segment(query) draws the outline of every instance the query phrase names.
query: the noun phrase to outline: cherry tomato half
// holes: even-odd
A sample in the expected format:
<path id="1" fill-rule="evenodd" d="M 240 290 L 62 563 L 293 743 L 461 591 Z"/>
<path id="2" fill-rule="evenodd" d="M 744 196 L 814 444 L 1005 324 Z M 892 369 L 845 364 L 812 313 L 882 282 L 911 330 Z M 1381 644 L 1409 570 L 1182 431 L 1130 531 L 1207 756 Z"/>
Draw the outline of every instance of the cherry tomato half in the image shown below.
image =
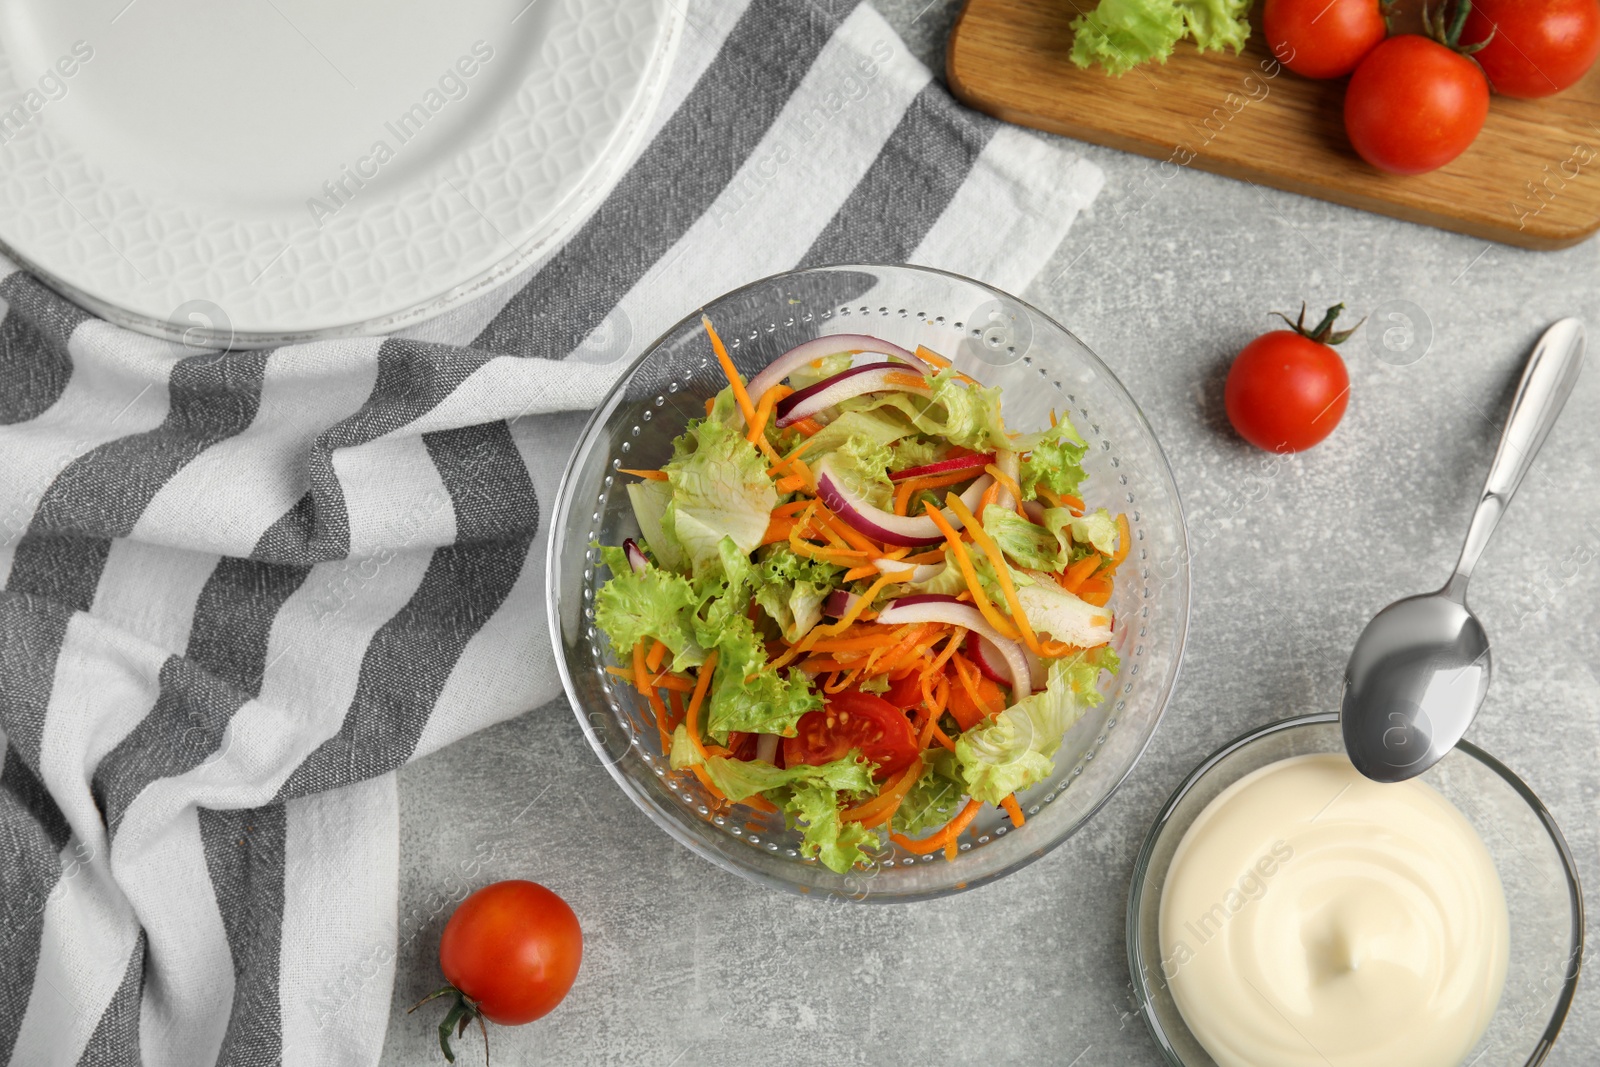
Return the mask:
<path id="1" fill-rule="evenodd" d="M 1488 44 L 1474 55 L 1496 92 L 1512 97 L 1537 98 L 1560 92 L 1576 84 L 1600 57 L 1600 0 L 1475 0 L 1461 38 L 1467 44 L 1488 40 Z"/>
<path id="2" fill-rule="evenodd" d="M 822 710 L 809 712 L 799 719 L 796 736 L 783 740 L 786 766 L 801 764 L 820 765 L 845 757 L 852 749 L 858 749 L 866 759 L 877 765 L 876 778 L 883 780 L 903 770 L 917 755 L 916 737 L 904 712 L 883 698 L 854 690 L 846 690 L 828 697 Z"/>
<path id="3" fill-rule="evenodd" d="M 1370 51 L 1388 36 L 1388 27 L 1379 0 L 1266 0 L 1262 15 L 1262 30 L 1271 53 L 1292 71 L 1306 77 L 1321 79 L 1338 78 L 1350 73 Z"/>
<path id="4" fill-rule="evenodd" d="M 1473 60 L 1425 36 L 1409 34 L 1386 38 L 1363 59 L 1350 79 L 1345 98 L 1344 122 L 1353 147 L 1365 160 L 1382 171 L 1404 175 L 1420 174 L 1446 165 L 1467 149 L 1481 130 L 1488 113 L 1489 88 L 1483 72 Z"/>
<path id="5" fill-rule="evenodd" d="M 884 699 L 893 706 L 904 711 L 909 711 L 920 706 L 923 701 L 920 673 L 914 671 L 898 679 L 891 679 L 889 688 L 883 695 Z"/>
<path id="6" fill-rule="evenodd" d="M 477 1012 L 490 1021 L 505 1025 L 521 1025 L 546 1015 L 564 999 L 576 978 L 582 955 L 582 934 L 575 914 L 562 898 L 541 885 L 525 880 L 508 880 L 487 885 L 465 898 L 449 919 L 440 938 L 439 961 L 446 980 L 477 1006 Z"/>

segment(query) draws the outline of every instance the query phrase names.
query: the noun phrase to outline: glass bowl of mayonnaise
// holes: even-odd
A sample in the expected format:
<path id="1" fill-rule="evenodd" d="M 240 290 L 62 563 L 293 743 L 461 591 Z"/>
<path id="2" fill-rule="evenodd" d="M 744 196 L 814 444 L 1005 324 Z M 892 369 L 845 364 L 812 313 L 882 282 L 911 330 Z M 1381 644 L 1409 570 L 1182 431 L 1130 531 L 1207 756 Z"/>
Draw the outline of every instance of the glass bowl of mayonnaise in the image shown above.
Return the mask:
<path id="1" fill-rule="evenodd" d="M 1127 922 L 1130 969 L 1141 1010 L 1167 1062 L 1185 1067 L 1505 1067 L 1542 1063 L 1563 1024 L 1577 985 L 1583 949 L 1582 895 L 1571 852 L 1549 812 L 1526 784 L 1493 757 L 1465 741 L 1417 779 L 1395 785 L 1370 782 L 1346 759 L 1336 713 L 1275 721 L 1227 744 L 1193 771 L 1164 806 L 1144 843 L 1133 874 Z"/>

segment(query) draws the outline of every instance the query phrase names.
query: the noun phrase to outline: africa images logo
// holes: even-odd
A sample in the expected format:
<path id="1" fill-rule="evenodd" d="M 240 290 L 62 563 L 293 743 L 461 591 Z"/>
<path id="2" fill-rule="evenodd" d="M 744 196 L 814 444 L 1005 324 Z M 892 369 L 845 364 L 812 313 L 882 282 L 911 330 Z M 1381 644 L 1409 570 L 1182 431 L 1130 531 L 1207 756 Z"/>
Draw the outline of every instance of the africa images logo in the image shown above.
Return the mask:
<path id="1" fill-rule="evenodd" d="M 470 91 L 470 82 L 494 57 L 495 51 L 486 41 L 478 40 L 472 44 L 469 55 L 463 55 L 439 76 L 435 85 L 429 87 L 418 100 L 393 118 L 384 122 L 383 127 L 388 136 L 376 139 L 365 153 L 350 164 L 341 165 L 339 173 L 323 183 L 321 197 L 314 196 L 307 199 L 306 206 L 318 229 L 350 203 L 368 183 L 378 177 L 382 168 L 396 157 L 400 149 L 419 135 L 431 120 L 453 102 L 464 100 Z"/>
<path id="2" fill-rule="evenodd" d="M 48 105 L 64 98 L 69 90 L 69 82 L 95 55 L 94 49 L 87 41 L 79 40 L 72 44 L 69 52 L 61 56 L 38 77 L 34 85 L 25 89 L 17 102 L 9 108 L 0 109 L 0 144 L 8 143 L 21 134 Z"/>

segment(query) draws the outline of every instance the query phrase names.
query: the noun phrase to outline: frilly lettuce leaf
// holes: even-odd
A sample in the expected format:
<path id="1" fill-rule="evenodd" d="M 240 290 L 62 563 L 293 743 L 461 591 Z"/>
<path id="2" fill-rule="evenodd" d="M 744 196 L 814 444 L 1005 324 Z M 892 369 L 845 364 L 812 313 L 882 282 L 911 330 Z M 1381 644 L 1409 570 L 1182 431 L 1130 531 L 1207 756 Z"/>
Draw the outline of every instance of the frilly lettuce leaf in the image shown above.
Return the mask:
<path id="1" fill-rule="evenodd" d="M 1108 608 L 1091 605 L 1046 576 L 1035 573 L 1032 581 L 1027 587 L 1017 586 L 1017 599 L 1034 631 L 1045 633 L 1057 640 L 1083 648 L 1099 647 L 1110 640 L 1112 615 Z"/>
<path id="2" fill-rule="evenodd" d="M 1057 571 L 1065 565 L 1067 549 L 1057 534 L 1020 516 L 1013 510 L 990 504 L 981 517 L 984 530 L 996 543 L 1007 558 L 1020 567 L 1041 571 Z"/>
<path id="3" fill-rule="evenodd" d="M 1068 530 L 1074 543 L 1092 545 L 1095 551 L 1110 557 L 1115 551 L 1118 530 L 1115 520 L 1106 509 L 1100 508 L 1081 517 L 1075 517 L 1064 509 L 1050 509 L 1046 514 L 1047 522 L 1051 512 L 1064 512 Z"/>
<path id="4" fill-rule="evenodd" d="M 1185 19 L 1178 6 L 1170 0 L 1101 0 L 1094 10 L 1073 20 L 1074 39 L 1070 57 L 1072 62 L 1083 69 L 1097 63 L 1110 74 L 1119 76 L 1141 63 L 1152 60 L 1164 63 L 1185 33 Z"/>
<path id="5" fill-rule="evenodd" d="M 778 494 L 766 472 L 766 461 L 744 435 L 723 422 L 714 409 L 710 417 L 692 422 L 675 444 L 675 457 L 664 466 L 672 491 L 671 505 L 661 524 L 683 547 L 696 577 L 721 563 L 718 543 L 727 536 L 745 557 L 759 545 L 769 523 L 771 510 L 778 505 Z"/>
<path id="6" fill-rule="evenodd" d="M 663 521 L 672 500 L 673 490 L 668 482 L 646 480 L 628 484 L 626 488 L 633 511 L 641 532 L 641 539 L 657 564 L 671 571 L 687 574 L 691 569 L 687 555 L 675 537 L 666 533 Z"/>
<path id="7" fill-rule="evenodd" d="M 927 465 L 936 462 L 943 457 L 947 449 L 942 441 L 920 435 L 914 435 L 899 439 L 891 447 L 891 461 L 889 467 L 891 473 Z"/>
<path id="8" fill-rule="evenodd" d="M 1037 495 L 1037 486 L 1041 484 L 1058 495 L 1076 495 L 1087 474 L 1080 465 L 1089 448 L 1068 421 L 1062 420 L 1058 425 L 1032 442 L 1031 450 L 1020 462 L 1019 483 L 1025 499 L 1034 499 Z"/>
<path id="9" fill-rule="evenodd" d="M 866 434 L 852 434 L 833 454 L 830 464 L 833 474 L 843 482 L 845 489 L 864 498 L 867 502 L 882 510 L 890 510 L 893 504 L 894 486 L 886 473 L 891 461 L 891 452 L 885 444 Z"/>
<path id="10" fill-rule="evenodd" d="M 967 790 L 956 755 L 941 748 L 934 755 L 924 757 L 927 762 L 921 775 L 904 797 L 893 818 L 893 830 L 909 836 L 915 836 L 946 823 L 958 813 L 962 806 L 961 799 Z"/>
<path id="11" fill-rule="evenodd" d="M 595 600 L 595 623 L 606 633 L 619 660 L 627 664 L 637 643 L 647 638 L 661 640 L 673 654 L 672 669 L 680 670 L 703 663 L 705 652 L 695 638 L 696 614 L 701 600 L 691 583 L 679 574 L 652 565 L 636 575 L 629 565 L 624 550 L 618 547 L 600 546 L 602 562 L 610 569 L 612 576 L 597 592 Z"/>
<path id="12" fill-rule="evenodd" d="M 875 794 L 877 788 L 872 778 L 872 764 L 862 761 L 859 752 L 852 751 L 847 757 L 819 766 L 799 765 L 784 770 L 760 761 L 745 761 L 715 756 L 704 761 L 705 773 L 722 793 L 736 803 L 760 792 L 785 812 L 788 824 L 803 829 L 801 852 L 817 859 L 832 870 L 841 874 L 869 858 L 866 848 L 880 844 L 877 835 L 855 823 L 844 823 L 840 816 L 841 796 Z"/>
<path id="13" fill-rule="evenodd" d="M 1081 717 L 1086 707 L 1099 703 L 1101 698 L 1095 684 L 1102 669 L 1117 669 L 1116 655 L 1108 649 L 1099 649 L 1050 662 L 1046 688 L 1011 706 L 983 726 L 964 732 L 956 743 L 955 755 L 970 797 L 997 805 L 1010 793 L 1025 789 L 1053 773 L 1052 757 L 1067 730 Z"/>
<path id="14" fill-rule="evenodd" d="M 853 438 L 864 437 L 882 445 L 889 445 L 914 432 L 914 428 L 895 411 L 865 410 L 845 410 L 810 438 L 804 457 L 807 463 L 814 465 L 817 460 L 840 447 Z"/>
<path id="15" fill-rule="evenodd" d="M 1187 33 L 1195 41 L 1199 51 L 1230 49 L 1236 53 L 1242 50 L 1250 32 L 1248 16 L 1252 0 L 1181 0 L 1178 6 L 1183 16 Z"/>

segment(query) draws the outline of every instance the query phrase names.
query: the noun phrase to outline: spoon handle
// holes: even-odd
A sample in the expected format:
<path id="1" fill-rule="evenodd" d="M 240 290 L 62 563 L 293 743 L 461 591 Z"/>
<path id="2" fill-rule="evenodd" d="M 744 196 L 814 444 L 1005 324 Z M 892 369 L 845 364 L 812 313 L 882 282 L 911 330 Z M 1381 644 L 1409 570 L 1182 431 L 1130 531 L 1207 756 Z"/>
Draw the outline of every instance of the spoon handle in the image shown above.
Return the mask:
<path id="1" fill-rule="evenodd" d="M 1500 519 L 1561 412 L 1576 383 L 1582 365 L 1585 348 L 1585 333 L 1581 321 L 1568 317 L 1551 326 L 1541 338 L 1528 361 L 1512 404 L 1459 560 L 1444 592 L 1463 601 L 1467 582 Z"/>

